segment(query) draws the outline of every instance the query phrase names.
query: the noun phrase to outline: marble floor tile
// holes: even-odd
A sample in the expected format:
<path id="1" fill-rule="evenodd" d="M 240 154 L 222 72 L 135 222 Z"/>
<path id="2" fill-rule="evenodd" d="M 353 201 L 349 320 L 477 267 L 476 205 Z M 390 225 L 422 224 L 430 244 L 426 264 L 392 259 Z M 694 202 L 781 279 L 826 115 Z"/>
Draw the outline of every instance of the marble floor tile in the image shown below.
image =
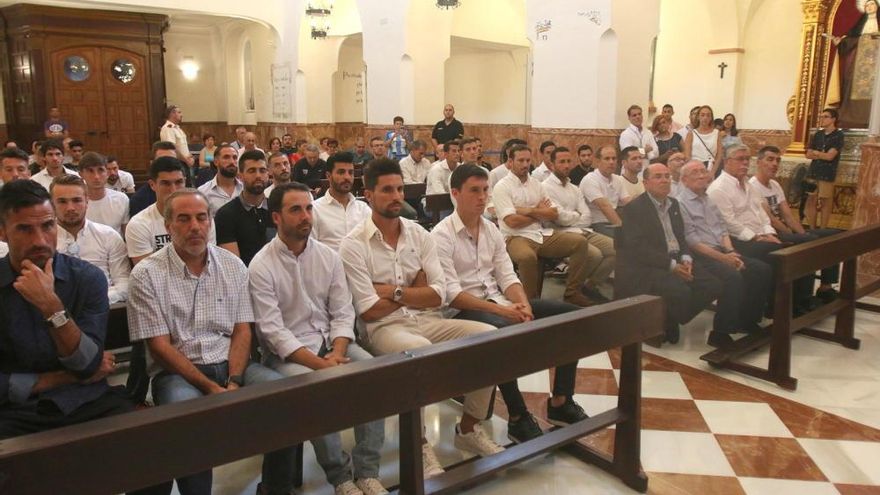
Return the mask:
<path id="1" fill-rule="evenodd" d="M 667 371 L 642 371 L 642 398 L 681 399 L 693 399 L 688 389 L 679 373 Z M 619 370 L 614 371 L 616 377 L 619 383 Z"/>
<path id="2" fill-rule="evenodd" d="M 606 411 L 617 407 L 618 399 L 617 395 L 604 395 L 596 394 L 592 395 L 580 394 L 575 394 L 573 398 L 585 411 L 591 417 Z"/>
<path id="3" fill-rule="evenodd" d="M 543 370 L 520 378 L 517 380 L 520 391 L 525 392 L 530 392 L 549 393 L 551 390 L 549 371 Z"/>
<path id="4" fill-rule="evenodd" d="M 745 477 L 790 479 L 812 481 L 827 481 L 821 470 L 794 438 L 785 438 L 724 435 L 715 434 L 716 438 L 737 476 Z"/>
<path id="5" fill-rule="evenodd" d="M 693 398 L 705 400 L 737 401 L 744 402 L 761 400 L 755 394 L 753 389 L 735 382 L 718 378 L 714 375 L 703 373 L 692 373 L 682 372 L 681 376 Z"/>
<path id="6" fill-rule="evenodd" d="M 780 419 L 797 438 L 819 438 L 823 439 L 880 441 L 880 429 L 874 428 L 813 408 L 787 400 L 770 397 L 767 402 Z"/>
<path id="7" fill-rule="evenodd" d="M 825 482 L 758 478 L 740 477 L 739 480 L 747 495 L 766 495 L 770 494 L 777 495 L 838 495 L 838 491 L 833 484 Z"/>
<path id="8" fill-rule="evenodd" d="M 843 484 L 837 483 L 835 486 L 841 495 L 880 495 L 880 486 L 852 485 L 854 484 Z"/>
<path id="9" fill-rule="evenodd" d="M 750 402 L 717 401 L 695 400 L 695 405 L 713 433 L 720 434 L 778 437 L 792 437 L 793 435 L 778 417 L 772 408 L 765 403 Z"/>
<path id="10" fill-rule="evenodd" d="M 684 431 L 693 432 L 712 432 L 700 411 L 692 400 L 646 398 L 641 401 L 641 425 L 643 429 L 652 430 Z"/>
<path id="11" fill-rule="evenodd" d="M 657 495 L 682 495 L 701 494 L 724 495 L 746 495 L 737 478 L 733 477 L 717 476 L 695 475 L 668 473 L 648 473 L 649 481 L 648 494 Z"/>
<path id="12" fill-rule="evenodd" d="M 656 472 L 724 476 L 734 476 L 734 471 L 713 435 L 708 433 L 676 432 L 649 430 L 643 430 L 641 438 L 641 459 L 643 467 L 646 471 Z"/>
<path id="13" fill-rule="evenodd" d="M 880 443 L 851 441 L 806 439 L 799 439 L 800 444 L 813 459 L 830 481 L 837 483 L 880 485 Z"/>
<path id="14" fill-rule="evenodd" d="M 575 393 L 580 394 L 618 395 L 618 386 L 617 379 L 613 370 L 609 369 L 592 369 L 578 368 L 575 389 Z"/>
<path id="15" fill-rule="evenodd" d="M 613 369 L 613 367 L 608 352 L 602 352 L 597 354 L 580 359 L 578 365 L 579 368 L 601 369 Z"/>

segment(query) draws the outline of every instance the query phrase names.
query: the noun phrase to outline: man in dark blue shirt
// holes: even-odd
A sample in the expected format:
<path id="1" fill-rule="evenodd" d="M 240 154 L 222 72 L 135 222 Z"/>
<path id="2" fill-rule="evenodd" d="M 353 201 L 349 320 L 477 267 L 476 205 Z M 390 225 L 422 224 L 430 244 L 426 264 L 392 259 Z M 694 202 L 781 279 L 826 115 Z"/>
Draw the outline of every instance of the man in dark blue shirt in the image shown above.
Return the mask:
<path id="1" fill-rule="evenodd" d="M 34 181 L 18 180 L 5 185 L 0 192 L 0 238 L 9 244 L 9 254 L 0 260 L 0 369 L 0 439 L 59 427 L 131 410 L 133 406 L 120 391 L 109 386 L 105 378 L 113 371 L 116 363 L 112 355 L 103 351 L 109 307 L 106 278 L 99 269 L 88 263 L 56 252 L 56 223 L 48 192 Z"/>

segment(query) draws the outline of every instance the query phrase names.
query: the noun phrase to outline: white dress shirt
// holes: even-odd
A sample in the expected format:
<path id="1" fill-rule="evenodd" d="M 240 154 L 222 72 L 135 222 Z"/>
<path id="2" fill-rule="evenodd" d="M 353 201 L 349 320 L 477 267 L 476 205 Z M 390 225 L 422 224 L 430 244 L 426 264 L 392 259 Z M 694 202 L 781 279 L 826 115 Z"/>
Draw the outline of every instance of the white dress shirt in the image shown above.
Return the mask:
<path id="1" fill-rule="evenodd" d="M 761 204 L 762 199 L 759 193 L 746 182 L 741 183 L 734 177 L 723 170 L 721 175 L 711 183 L 707 190 L 707 194 L 719 209 L 729 232 L 731 236 L 743 241 L 752 240 L 755 236 L 765 234 L 777 234 Z"/>
<path id="2" fill-rule="evenodd" d="M 540 183 L 547 179 L 552 173 L 550 169 L 546 165 L 543 161 L 540 165 L 531 172 L 531 176 Z"/>
<path id="3" fill-rule="evenodd" d="M 500 180 L 509 174 L 509 168 L 503 163 L 497 167 L 493 169 L 489 172 L 489 181 L 490 193 Z"/>
<path id="4" fill-rule="evenodd" d="M 426 182 L 428 173 L 431 167 L 431 163 L 427 159 L 423 157 L 419 162 L 415 162 L 411 154 L 403 158 L 399 162 L 403 175 L 404 184 L 417 183 L 422 183 Z"/>
<path id="5" fill-rule="evenodd" d="M 186 134 L 179 125 L 174 123 L 167 119 L 160 130 L 160 140 L 174 143 L 178 159 L 185 160 L 192 156 L 188 146 Z"/>
<path id="6" fill-rule="evenodd" d="M 208 199 L 211 217 L 214 217 L 219 209 L 231 200 L 239 196 L 243 189 L 243 183 L 236 177 L 234 190 L 231 196 L 221 187 L 217 183 L 216 175 L 213 179 L 199 187 L 198 191 L 202 192 Z"/>
<path id="7" fill-rule="evenodd" d="M 121 236 L 123 232 L 121 227 L 129 222 L 129 197 L 125 194 L 111 189 L 105 188 L 105 194 L 103 198 L 99 200 L 89 200 L 86 214 L 86 218 L 94 222 L 109 226 L 118 232 Z"/>
<path id="8" fill-rule="evenodd" d="M 427 175 L 426 195 L 449 193 L 450 189 L 449 181 L 453 170 L 450 170 L 446 160 L 441 160 L 443 161 L 436 162 L 432 165 Z"/>
<path id="9" fill-rule="evenodd" d="M 543 228 L 540 221 L 536 221 L 524 227 L 516 229 L 508 226 L 503 218 L 516 213 L 516 207 L 522 207 L 529 208 L 536 207 L 540 201 L 546 197 L 540 182 L 528 175 L 524 184 L 517 176 L 511 173 L 504 177 L 494 188 L 492 198 L 501 232 L 506 239 L 516 236 L 524 237 L 542 245 L 544 237 L 553 235 L 553 228 Z"/>
<path id="10" fill-rule="evenodd" d="M 314 201 L 312 237 L 332 248 L 334 251 L 338 252 L 340 244 L 345 236 L 372 214 L 372 210 L 368 204 L 355 198 L 353 194 L 349 193 L 347 208 L 328 193 Z"/>
<path id="11" fill-rule="evenodd" d="M 604 198 L 608 200 L 612 208 L 616 209 L 621 201 L 630 197 L 626 191 L 623 178 L 613 173 L 608 179 L 597 170 L 593 170 L 584 177 L 579 187 L 587 202 L 591 213 L 593 223 L 605 223 L 609 221 L 600 208 L 592 202 L 599 198 Z"/>
<path id="12" fill-rule="evenodd" d="M 119 178 L 115 184 L 106 183 L 105 186 L 109 189 L 111 189 L 119 192 L 134 191 L 135 187 L 134 179 L 132 174 L 128 172 L 123 170 L 119 170 L 118 173 Z"/>
<path id="13" fill-rule="evenodd" d="M 249 266 L 249 285 L 259 339 L 264 349 L 281 360 L 303 347 L 317 355 L 323 345 L 329 350 L 336 338 L 343 337 L 355 342 L 354 330 L 355 314 L 341 259 L 335 250 L 312 238 L 308 240 L 305 250 L 298 256 L 294 255 L 281 239 L 276 236 L 255 255 Z"/>
<path id="14" fill-rule="evenodd" d="M 645 150 L 650 147 L 652 151 L 646 151 L 645 155 L 648 161 L 659 156 L 658 147 L 655 139 L 650 129 L 644 127 L 640 130 L 635 125 L 631 124 L 621 134 L 619 140 L 619 146 L 621 150 L 631 146 Z"/>
<path id="15" fill-rule="evenodd" d="M 164 217 L 154 203 L 130 219 L 125 232 L 125 240 L 129 257 L 134 258 L 151 254 L 161 249 L 165 246 L 171 244 L 171 239 L 165 227 Z M 208 239 L 209 244 L 216 244 L 216 234 L 215 227 L 212 221 Z"/>
<path id="16" fill-rule="evenodd" d="M 50 176 L 48 172 L 48 168 L 44 168 L 36 174 L 31 177 L 31 180 L 38 183 L 44 187 L 48 191 L 52 182 L 54 177 Z M 63 166 L 63 173 L 71 175 L 79 175 L 77 171 Z"/>
<path id="17" fill-rule="evenodd" d="M 544 193 L 554 204 L 557 208 L 558 214 L 556 221 L 551 224 L 564 232 L 582 233 L 586 231 L 590 231 L 589 227 L 592 223 L 590 210 L 580 189 L 567 179 L 564 184 L 555 174 L 551 174 L 542 184 Z"/>
<path id="18" fill-rule="evenodd" d="M 125 301 L 128 295 L 129 279 L 131 268 L 124 243 L 120 234 L 110 227 L 86 219 L 85 224 L 76 237 L 60 226 L 57 229 L 56 249 L 60 252 L 86 261 L 100 269 L 108 280 L 108 296 L 110 304 Z"/>
<path id="19" fill-rule="evenodd" d="M 436 245 L 428 232 L 418 224 L 407 219 L 401 218 L 401 232 L 395 249 L 388 244 L 370 217 L 352 231 L 341 243 L 340 252 L 349 286 L 351 290 L 357 312 L 361 314 L 373 307 L 380 299 L 373 286 L 374 283 L 405 287 L 410 287 L 419 271 L 424 271 L 428 286 L 436 292 L 441 299 L 441 306 L 445 300 L 445 282 L 442 268 L 438 259 Z M 366 323 L 367 332 L 377 324 L 400 318 L 405 318 L 430 313 L 437 314 L 436 309 L 417 310 L 403 306 L 374 322 Z"/>
<path id="20" fill-rule="evenodd" d="M 505 297 L 504 292 L 512 285 L 520 282 L 513 268 L 513 264 L 507 252 L 503 236 L 497 227 L 487 219 L 480 217 L 480 227 L 478 239 L 473 239 L 456 211 L 444 219 L 433 228 L 431 235 L 437 243 L 438 256 L 444 271 L 447 303 L 451 303 L 460 293 L 465 292 L 475 297 L 504 305 L 512 305 L 511 301 Z M 454 308 L 448 307 L 443 312 L 448 317 L 452 317 L 460 311 Z"/>

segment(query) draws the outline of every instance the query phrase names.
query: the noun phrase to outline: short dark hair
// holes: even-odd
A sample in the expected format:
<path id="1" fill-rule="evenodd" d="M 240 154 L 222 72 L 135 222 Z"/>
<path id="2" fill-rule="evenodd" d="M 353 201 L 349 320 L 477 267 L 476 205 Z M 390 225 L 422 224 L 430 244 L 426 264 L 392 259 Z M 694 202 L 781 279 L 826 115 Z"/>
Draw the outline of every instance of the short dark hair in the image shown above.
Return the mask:
<path id="1" fill-rule="evenodd" d="M 0 225 L 4 225 L 9 213 L 25 208 L 43 204 L 51 201 L 48 191 L 41 185 L 31 180 L 14 180 L 4 185 L 0 192 Z"/>
<path id="2" fill-rule="evenodd" d="M 102 155 L 98 153 L 93 151 L 89 151 L 84 154 L 78 166 L 79 169 L 82 170 L 89 168 L 102 166 L 106 167 L 108 160 Z"/>
<path id="3" fill-rule="evenodd" d="M 116 162 L 118 161 L 117 157 L 114 155 L 107 155 L 106 160 L 107 163 Z"/>
<path id="4" fill-rule="evenodd" d="M 564 146 L 560 146 L 556 148 L 551 152 L 551 162 L 555 163 L 556 161 L 557 153 L 562 152 L 570 152 L 569 148 L 568 148 Z"/>
<path id="5" fill-rule="evenodd" d="M 175 110 L 179 108 L 177 105 L 171 105 L 167 106 L 163 114 L 165 119 L 168 120 L 170 116 Z"/>
<path id="6" fill-rule="evenodd" d="M 410 151 L 415 150 L 425 150 L 427 147 L 426 142 L 418 139 L 413 141 L 412 142 L 409 147 Z"/>
<path id="7" fill-rule="evenodd" d="M 64 186 L 70 185 L 71 186 L 79 186 L 85 195 L 87 192 L 87 187 L 84 181 L 80 176 L 72 174 L 61 174 L 53 179 L 50 184 L 49 190 L 50 194 L 53 192 L 55 187 L 59 185 Z"/>
<path id="8" fill-rule="evenodd" d="M 281 157 L 287 157 L 289 162 L 289 156 L 285 153 L 278 151 L 280 152 L 274 152 L 270 154 L 267 158 L 267 162 L 271 162 L 274 158 Z"/>
<path id="9" fill-rule="evenodd" d="M 163 172 L 170 172 L 179 171 L 186 177 L 185 167 L 181 161 L 174 157 L 163 156 L 155 159 L 151 162 L 149 170 L 149 177 L 152 181 L 158 179 L 159 174 Z"/>
<path id="10" fill-rule="evenodd" d="M 549 140 L 542 142 L 539 147 L 539 152 L 543 153 L 547 147 L 554 146 L 555 148 L 556 144 L 552 141 Z"/>
<path id="11" fill-rule="evenodd" d="M 457 146 L 460 150 L 462 146 L 462 142 L 456 139 L 455 139 L 448 141 L 443 144 L 444 153 L 445 152 L 449 152 L 449 148 L 452 146 Z"/>
<path id="12" fill-rule="evenodd" d="M 578 147 L 577 152 L 579 155 L 582 151 L 586 150 L 593 151 L 593 148 L 588 144 L 583 144 Z"/>
<path id="13" fill-rule="evenodd" d="M 475 143 L 479 140 L 475 137 L 463 137 L 459 142 L 461 148 L 463 148 L 467 144 Z"/>
<path id="14" fill-rule="evenodd" d="M 267 161 L 265 153 L 257 149 L 253 150 L 246 151 L 240 155 L 238 161 L 239 171 L 243 171 L 245 162 L 249 160 L 252 161 Z"/>
<path id="15" fill-rule="evenodd" d="M 402 172 L 398 163 L 390 159 L 384 157 L 380 157 L 368 162 L 364 170 L 363 178 L 364 184 L 364 188 L 368 190 L 374 190 L 381 176 L 390 175 L 398 175 L 402 177 Z"/>
<path id="16" fill-rule="evenodd" d="M 839 113 L 837 109 L 833 108 L 826 108 L 821 112 L 826 112 L 830 114 L 834 120 L 835 124 L 835 126 L 837 126 L 839 118 Z"/>
<path id="17" fill-rule="evenodd" d="M 399 116 L 395 116 L 393 119 L 393 123 L 399 122 L 403 123 L 404 121 L 403 117 Z"/>
<path id="18" fill-rule="evenodd" d="M 207 133 L 202 136 L 202 141 L 203 143 L 208 140 L 206 139 L 212 138 L 216 139 L 215 135 L 210 133 Z"/>
<path id="19" fill-rule="evenodd" d="M 337 163 L 343 163 L 354 164 L 354 155 L 350 152 L 344 151 L 335 153 L 329 157 L 326 162 L 326 166 L 325 170 L 329 173 L 332 173 L 334 168 Z"/>
<path id="20" fill-rule="evenodd" d="M 20 148 L 16 147 L 14 148 L 3 148 L 0 152 L 0 161 L 7 158 L 16 159 L 20 159 L 26 163 L 29 161 L 29 157 L 27 153 Z"/>
<path id="21" fill-rule="evenodd" d="M 457 166 L 450 176 L 450 188 L 452 189 L 461 190 L 461 188 L 468 179 L 472 177 L 476 177 L 488 179 L 488 173 L 484 167 L 473 164 L 465 164 Z"/>
<path id="22" fill-rule="evenodd" d="M 74 139 L 69 142 L 68 145 L 69 148 L 78 147 L 84 147 L 83 141 Z"/>
<path id="23" fill-rule="evenodd" d="M 629 117 L 632 111 L 636 109 L 642 111 L 642 109 L 639 105 L 633 104 L 627 110 L 627 116 Z"/>
<path id="24" fill-rule="evenodd" d="M 777 146 L 768 145 L 763 147 L 758 151 L 757 156 L 758 160 L 762 159 L 767 153 L 771 153 L 780 154 L 780 150 Z"/>
<path id="25" fill-rule="evenodd" d="M 330 138 L 329 140 L 328 138 L 327 145 L 329 146 L 333 146 L 333 145 L 337 146 L 339 145 L 339 141 L 338 140 L 334 138 Z"/>
<path id="26" fill-rule="evenodd" d="M 267 202 L 268 209 L 270 213 L 275 212 L 280 212 L 283 204 L 283 199 L 287 192 L 292 191 L 299 191 L 308 193 L 312 192 L 307 185 L 293 181 L 277 185 L 271 192 Z"/>
<path id="27" fill-rule="evenodd" d="M 621 150 L 618 157 L 621 162 L 625 159 L 627 159 L 629 155 L 630 152 L 635 151 L 640 152 L 638 147 L 634 146 L 627 146 Z"/>
<path id="28" fill-rule="evenodd" d="M 672 105 L 668 103 L 662 106 L 662 110 L 664 110 L 668 108 L 674 110 L 673 105 Z"/>
<path id="29" fill-rule="evenodd" d="M 50 149 L 57 149 L 63 153 L 64 149 L 62 141 L 55 139 L 51 139 L 43 142 L 40 146 L 40 153 L 44 156 Z"/>
<path id="30" fill-rule="evenodd" d="M 217 146 L 214 152 L 214 156 L 216 157 L 222 154 L 222 150 L 225 148 L 230 148 L 236 151 L 237 154 L 238 150 L 238 149 L 234 147 L 231 143 L 225 142 L 223 142 L 218 145 Z"/>
<path id="31" fill-rule="evenodd" d="M 381 137 L 375 136 L 369 140 L 369 142 L 372 146 L 373 141 L 381 141 L 384 145 L 384 141 Z"/>
<path id="32" fill-rule="evenodd" d="M 524 145 L 528 144 L 524 140 L 517 138 L 511 138 L 505 142 L 502 146 L 500 153 L 500 159 L 501 163 L 508 162 L 508 152 L 509 148 L 516 144 L 520 144 Z"/>
<path id="33" fill-rule="evenodd" d="M 514 158 L 516 152 L 525 151 L 531 152 L 531 151 L 526 144 L 521 144 L 517 143 L 509 147 L 507 151 L 509 157 Z"/>
<path id="34" fill-rule="evenodd" d="M 176 151 L 176 147 L 175 147 L 174 143 L 167 141 L 157 141 L 152 144 L 151 150 L 151 156 L 155 156 L 156 152 L 159 150 L 169 150 Z"/>

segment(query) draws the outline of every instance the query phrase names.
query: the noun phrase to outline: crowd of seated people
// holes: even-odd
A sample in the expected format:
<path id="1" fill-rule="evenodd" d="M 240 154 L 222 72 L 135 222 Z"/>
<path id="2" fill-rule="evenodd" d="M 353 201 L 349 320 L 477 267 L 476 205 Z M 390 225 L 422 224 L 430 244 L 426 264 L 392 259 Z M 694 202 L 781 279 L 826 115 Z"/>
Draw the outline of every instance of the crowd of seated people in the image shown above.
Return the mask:
<path id="1" fill-rule="evenodd" d="M 771 292 L 772 272 L 767 254 L 782 247 L 835 234 L 832 229 L 804 229 L 777 182 L 780 150 L 768 145 L 757 152 L 757 174 L 748 178 L 751 150 L 739 141 L 695 152 L 712 108 L 698 107 L 688 128 L 674 123 L 670 106 L 653 131 L 642 126 L 641 109 L 633 105 L 618 147 L 581 145 L 576 152 L 547 140 L 535 151 L 516 138 L 503 144 L 499 165 L 486 163 L 478 138 L 452 136 L 437 145 L 433 164 L 426 156 L 426 141 L 410 140 L 405 153 L 389 157 L 384 138 L 357 139 L 352 151 L 339 151 L 335 138 L 311 143 L 286 134 L 259 148 L 255 134 L 240 127 L 231 143 L 206 134 L 205 147 L 191 163 L 180 160 L 174 142 L 155 143 L 146 184 L 138 189 L 116 159 L 83 149 L 83 142 L 41 141 L 32 156 L 12 145 L 0 151 L 0 298 L 0 439 L 41 431 L 133 410 L 131 398 L 105 380 L 116 369 L 115 355 L 104 349 L 109 304 L 126 304 L 130 340 L 147 348 L 152 401 L 156 406 L 234 390 L 244 386 L 421 347 L 643 293 L 660 295 L 667 305 L 666 342 L 678 343 L 680 327 L 717 300 L 708 345 L 721 348 L 733 345 L 735 334 L 759 331 Z M 386 493 L 379 476 L 384 421 L 355 425 L 355 448 L 346 453 L 337 432 L 312 440 L 319 464 L 337 494 Z M 461 450 L 486 457 L 503 450 L 480 426 L 488 414 L 494 386 L 466 393 L 460 421 L 455 425 L 454 445 Z M 566 426 L 588 417 L 574 398 L 577 362 L 558 365 L 546 409 L 549 422 Z M 514 380 L 498 385 L 509 413 L 508 437 L 517 444 L 543 435 Z M 293 489 L 293 447 L 265 454 L 259 494 L 288 494 Z M 454 208 L 436 225 L 427 225 L 404 196 L 404 184 L 426 183 L 427 194 L 449 194 Z M 544 270 L 562 260 L 567 268 L 561 300 L 540 296 Z M 211 493 L 211 470 L 176 479 L 181 494 Z M 795 287 L 795 312 L 814 306 L 813 277 L 804 277 Z M 836 266 L 823 270 L 817 297 L 826 302 L 835 298 Z M 444 472 L 427 439 L 422 451 L 426 477 Z M 138 492 L 170 494 L 172 480 Z M 252 339 L 258 343 L 262 361 L 252 361 Z M 354 195 L 355 180 L 363 182 L 363 196 Z"/>

